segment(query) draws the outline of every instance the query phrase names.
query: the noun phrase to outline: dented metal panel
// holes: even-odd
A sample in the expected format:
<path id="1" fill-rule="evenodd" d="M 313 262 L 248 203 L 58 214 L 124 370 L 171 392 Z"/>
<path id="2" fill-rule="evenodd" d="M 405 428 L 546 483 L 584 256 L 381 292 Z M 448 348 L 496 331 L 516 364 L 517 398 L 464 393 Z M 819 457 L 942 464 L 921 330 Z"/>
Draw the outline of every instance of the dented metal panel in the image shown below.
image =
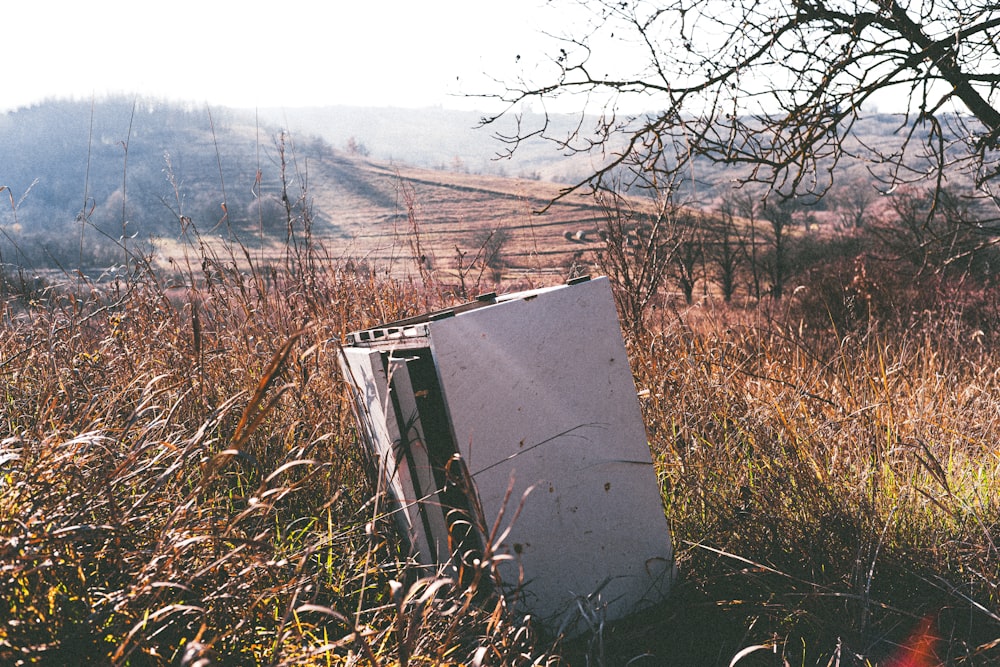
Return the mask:
<path id="1" fill-rule="evenodd" d="M 543 618 L 560 621 L 575 608 L 577 597 L 599 592 L 608 617 L 618 618 L 643 601 L 662 600 L 674 571 L 669 531 L 632 378 L 608 282 L 602 279 L 568 287 L 546 290 L 429 324 L 430 339 L 457 443 L 475 483 L 486 519 L 498 515 L 511 479 L 514 484 L 513 503 L 530 489 L 519 517 L 502 549 L 517 558 L 503 570 L 505 584 L 520 585 L 523 606 Z"/>
<path id="2" fill-rule="evenodd" d="M 496 549 L 512 558 L 500 567 L 504 590 L 523 611 L 533 613 L 552 629 L 572 628 L 581 607 L 612 621 L 666 597 L 675 570 L 669 531 L 608 280 L 599 280 L 484 299 L 447 314 L 438 313 L 355 335 L 345 358 L 364 353 L 405 357 L 419 347 L 425 365 L 431 359 L 443 415 L 449 443 L 472 478 L 472 492 L 487 527 L 504 511 L 507 518 L 520 513 Z M 413 405 L 394 414 L 381 407 L 370 414 L 371 421 L 403 419 L 403 427 L 370 426 L 373 436 L 412 447 L 408 475 L 396 474 L 404 498 L 425 488 L 430 480 L 419 470 L 424 436 L 406 429 L 425 420 L 403 416 Z M 440 523 L 435 529 L 427 521 L 437 510 L 428 505 L 422 518 L 407 513 L 408 531 L 418 533 L 413 542 L 415 550 L 441 559 Z M 364 381 L 362 390 L 385 404 L 409 405 L 402 380 L 384 378 Z M 380 454 L 387 465 L 399 465 L 398 458 Z"/>

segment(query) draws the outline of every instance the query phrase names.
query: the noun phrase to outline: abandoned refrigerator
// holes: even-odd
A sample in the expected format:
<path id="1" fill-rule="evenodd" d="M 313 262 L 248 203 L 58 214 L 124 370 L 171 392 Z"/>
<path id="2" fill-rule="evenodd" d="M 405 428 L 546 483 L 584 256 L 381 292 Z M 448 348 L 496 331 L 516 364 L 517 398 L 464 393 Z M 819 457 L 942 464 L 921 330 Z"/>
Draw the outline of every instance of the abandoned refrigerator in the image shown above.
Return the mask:
<path id="1" fill-rule="evenodd" d="M 552 631 L 578 632 L 585 629 L 581 616 L 614 621 L 665 599 L 674 575 L 673 553 L 666 518 L 608 279 L 600 278 L 500 296 L 488 295 L 458 307 L 350 334 L 343 348 L 342 369 L 355 393 L 359 430 L 377 465 L 380 489 L 385 491 L 415 561 L 444 571 L 481 550 L 498 515 L 510 529 L 492 549 L 507 556 L 498 566 L 502 590 L 518 611 L 531 614 Z"/>

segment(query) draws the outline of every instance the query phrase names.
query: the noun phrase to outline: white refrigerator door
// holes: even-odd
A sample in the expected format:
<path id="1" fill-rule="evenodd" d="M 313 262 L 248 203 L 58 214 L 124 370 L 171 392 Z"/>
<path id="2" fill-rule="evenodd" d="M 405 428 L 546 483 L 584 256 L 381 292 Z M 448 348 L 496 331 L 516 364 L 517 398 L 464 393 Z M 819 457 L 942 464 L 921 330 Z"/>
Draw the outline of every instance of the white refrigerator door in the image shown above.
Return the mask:
<path id="1" fill-rule="evenodd" d="M 474 481 L 487 525 L 503 511 L 508 522 L 527 492 L 520 514 L 497 551 L 513 557 L 500 568 L 505 587 L 517 590 L 521 604 L 553 628 L 564 626 L 570 633 L 581 608 L 609 621 L 665 598 L 674 572 L 669 530 L 608 280 L 597 279 L 581 284 L 538 292 L 429 323 L 430 340 L 457 446 Z M 504 499 L 511 482 L 514 490 L 505 508 Z"/>

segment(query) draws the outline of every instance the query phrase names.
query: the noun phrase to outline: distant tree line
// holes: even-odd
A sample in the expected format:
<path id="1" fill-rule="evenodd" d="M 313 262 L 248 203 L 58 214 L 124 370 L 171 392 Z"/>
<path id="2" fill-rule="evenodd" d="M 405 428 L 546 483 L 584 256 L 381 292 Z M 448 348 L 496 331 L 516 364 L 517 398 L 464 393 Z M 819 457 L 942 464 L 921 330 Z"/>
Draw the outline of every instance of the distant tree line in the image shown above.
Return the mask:
<path id="1" fill-rule="evenodd" d="M 729 303 L 738 297 L 755 303 L 765 298 L 780 300 L 799 288 L 813 291 L 821 280 L 837 279 L 842 293 L 825 295 L 839 302 L 827 304 L 834 310 L 841 309 L 860 280 L 880 280 L 909 287 L 924 281 L 949 281 L 972 289 L 999 285 L 1000 250 L 989 222 L 989 212 L 978 199 L 961 196 L 954 190 L 908 187 L 877 200 L 845 189 L 829 199 L 823 210 L 793 198 L 769 202 L 748 190 L 734 190 L 711 209 L 701 210 L 666 200 L 647 207 L 636 206 L 636 200 L 606 192 L 599 194 L 605 213 L 601 234 L 604 244 L 597 257 L 599 268 L 614 281 L 620 312 L 628 326 L 641 328 L 650 310 L 675 297 L 690 305 L 704 296 Z"/>

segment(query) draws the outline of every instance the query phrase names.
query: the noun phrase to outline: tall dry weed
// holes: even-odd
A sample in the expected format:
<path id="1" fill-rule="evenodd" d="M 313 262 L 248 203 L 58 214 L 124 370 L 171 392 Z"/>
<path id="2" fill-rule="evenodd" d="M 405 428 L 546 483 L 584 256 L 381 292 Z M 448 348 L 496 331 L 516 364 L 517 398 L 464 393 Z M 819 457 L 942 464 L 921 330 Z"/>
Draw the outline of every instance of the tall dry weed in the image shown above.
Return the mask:
<path id="1" fill-rule="evenodd" d="M 336 363 L 336 348 L 346 330 L 410 315 L 420 295 L 352 264 L 324 257 L 319 246 L 299 246 L 312 257 L 293 256 L 283 268 L 248 263 L 241 247 L 219 249 L 194 235 L 200 255 L 178 274 L 153 280 L 144 263 L 107 281 L 76 280 L 27 305 L 5 303 L 6 326 L 0 339 L 0 380 L 2 384 L 0 504 L 0 662 L 7 664 L 197 664 L 202 659 L 228 664 L 340 663 L 360 654 L 379 665 L 392 642 L 392 614 L 417 613 L 407 643 L 413 655 L 478 645 L 468 623 L 490 623 L 472 610 L 456 618 L 450 606 L 420 597 L 419 612 L 391 605 L 389 581 L 405 577 L 405 555 L 398 552 L 387 518 L 372 515 L 368 484 Z M 429 609 L 439 609 L 451 645 L 433 645 Z"/>
<path id="2" fill-rule="evenodd" d="M 258 664 L 727 664 L 757 659 L 772 664 L 871 664 L 892 655 L 929 618 L 939 661 L 984 666 L 1000 658 L 997 527 L 1000 523 L 1000 378 L 995 295 L 984 289 L 975 300 L 866 298 L 866 309 L 802 309 L 803 296 L 778 306 L 697 308 L 640 313 L 627 329 L 630 354 L 680 564 L 681 580 L 670 602 L 572 643 L 538 635 L 493 597 L 441 578 L 415 579 L 365 472 L 335 355 L 344 333 L 439 306 L 446 292 L 439 284 L 392 280 L 387 273 L 331 253 L 313 237 L 306 193 L 285 189 L 284 252 L 267 255 L 228 229 L 230 244 L 218 243 L 183 215 L 179 193 L 176 214 L 188 251 L 163 272 L 133 246 L 120 248 L 129 260 L 101 279 L 67 276 L 63 285 L 34 285 L 0 304 L 0 664 Z"/>
<path id="3" fill-rule="evenodd" d="M 940 660 L 989 665 L 995 658 L 1000 616 L 995 592 L 1000 573 L 996 541 L 1000 507 L 997 493 L 1000 465 L 995 443 L 1000 441 L 998 352 L 961 318 L 942 310 L 897 327 L 878 320 L 849 332 L 805 328 L 795 317 L 761 317 L 763 312 L 691 310 L 679 321 L 631 343 L 651 443 L 657 455 L 667 508 L 681 551 L 681 569 L 690 577 L 682 589 L 702 606 L 694 628 L 682 621 L 673 649 L 706 660 L 702 643 L 730 624 L 728 655 L 749 644 L 769 645 L 793 664 L 860 664 L 889 654 L 918 621 L 931 614 L 939 636 L 950 638 Z"/>

